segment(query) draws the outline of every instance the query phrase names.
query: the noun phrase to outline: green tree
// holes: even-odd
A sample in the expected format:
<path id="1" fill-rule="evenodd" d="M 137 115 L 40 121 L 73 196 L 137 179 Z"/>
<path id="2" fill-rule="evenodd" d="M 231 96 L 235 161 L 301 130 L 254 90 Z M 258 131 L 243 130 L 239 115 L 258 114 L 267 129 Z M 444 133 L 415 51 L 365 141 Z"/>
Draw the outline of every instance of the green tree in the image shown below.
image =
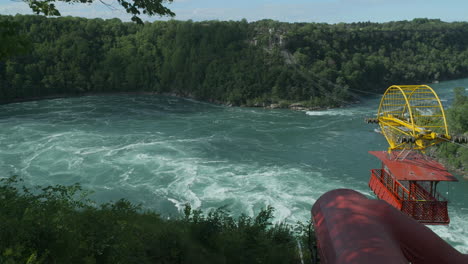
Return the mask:
<path id="1" fill-rule="evenodd" d="M 152 16 L 156 15 L 172 17 L 176 15 L 168 8 L 164 4 L 173 2 L 173 0 L 139 0 L 133 1 L 117 0 L 120 5 L 124 8 L 127 13 L 132 15 L 131 20 L 139 24 L 143 24 L 143 22 L 139 16 L 142 14 Z M 18 33 L 16 24 L 6 21 L 2 21 L 0 24 L 0 44 L 0 61 L 7 57 L 23 52 L 28 48 L 28 40 Z M 36 14 L 43 14 L 47 16 L 59 16 L 61 15 L 55 4 L 57 2 L 62 2 L 72 4 L 80 3 L 89 4 L 95 2 L 94 0 L 21 0 L 27 3 Z M 102 4 L 106 5 L 105 1 L 100 1 Z"/>
<path id="2" fill-rule="evenodd" d="M 454 101 L 451 107 L 448 112 L 448 121 L 450 125 L 451 130 L 457 134 L 462 134 L 468 132 L 468 97 L 465 93 L 465 87 L 458 87 L 454 89 L 455 97 Z"/>
<path id="3" fill-rule="evenodd" d="M 447 119 L 449 126 L 450 133 L 455 136 L 468 135 L 468 118 L 466 114 L 468 111 L 468 96 L 465 95 L 465 87 L 458 87 L 454 89 L 455 99 L 452 105 L 447 111 Z M 468 167 L 468 150 L 465 146 L 448 142 L 437 148 L 436 155 L 452 168 L 466 174 L 466 170 Z"/>
<path id="4" fill-rule="evenodd" d="M 28 40 L 24 35 L 18 34 L 18 30 L 19 26 L 18 24 L 8 20 L 3 20 L 5 21 L 0 21 L 0 61 L 1 61 L 8 56 L 19 54 L 26 52 L 30 46 Z"/>

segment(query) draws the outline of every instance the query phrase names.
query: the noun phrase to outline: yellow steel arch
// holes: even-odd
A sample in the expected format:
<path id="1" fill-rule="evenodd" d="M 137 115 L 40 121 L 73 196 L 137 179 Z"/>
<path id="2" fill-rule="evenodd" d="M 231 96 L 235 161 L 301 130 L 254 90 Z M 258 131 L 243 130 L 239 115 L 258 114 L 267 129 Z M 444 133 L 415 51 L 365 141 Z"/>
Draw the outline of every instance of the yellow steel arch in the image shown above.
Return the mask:
<path id="1" fill-rule="evenodd" d="M 441 115 L 439 120 L 443 122 L 443 126 L 440 127 L 440 132 L 438 128 L 439 133 L 449 136 L 449 131 L 444 109 L 440 99 L 437 94 L 430 86 L 426 85 L 419 85 L 417 89 L 418 90 L 423 90 L 421 89 L 427 90 L 427 92 L 433 96 L 432 100 L 434 100 L 433 102 L 435 105 L 431 107 L 438 107 L 439 114 Z M 412 94 L 411 92 L 411 94 L 409 99 L 411 102 L 412 98 L 412 96 L 416 90 L 415 88 Z M 419 106 L 420 109 L 424 106 Z M 418 100 L 422 100 L 420 99 L 415 99 Z"/>
<path id="2" fill-rule="evenodd" d="M 398 148 L 398 143 L 396 135 L 399 133 L 404 135 L 411 136 L 410 131 L 404 131 L 397 129 L 398 123 L 391 122 L 391 120 L 386 120 L 395 116 L 404 116 L 405 111 L 405 106 L 409 105 L 409 103 L 405 93 L 400 87 L 396 85 L 392 85 L 387 89 L 382 98 L 379 106 L 378 115 L 379 123 L 383 134 L 387 140 L 390 146 L 389 150 Z M 408 107 L 407 110 L 412 111 Z M 413 123 L 412 119 L 410 123 Z"/>
<path id="3" fill-rule="evenodd" d="M 421 150 L 445 140 L 450 139 L 444 110 L 439 98 L 432 88 L 426 85 L 392 85 L 387 89 L 382 98 L 379 107 L 377 117 L 382 131 L 389 144 L 389 151 L 396 149 L 417 149 Z"/>

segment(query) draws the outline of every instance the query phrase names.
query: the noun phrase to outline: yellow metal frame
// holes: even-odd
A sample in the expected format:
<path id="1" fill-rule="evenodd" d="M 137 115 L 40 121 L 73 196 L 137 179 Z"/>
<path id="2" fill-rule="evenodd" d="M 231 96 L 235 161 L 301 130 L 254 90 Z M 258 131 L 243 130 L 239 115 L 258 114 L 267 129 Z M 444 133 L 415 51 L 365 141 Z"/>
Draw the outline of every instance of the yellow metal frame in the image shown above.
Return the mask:
<path id="1" fill-rule="evenodd" d="M 383 134 L 390 145 L 389 152 L 395 149 L 416 149 L 424 151 L 428 147 L 450 138 L 444 110 L 441 101 L 433 89 L 426 85 L 392 85 L 385 92 L 380 102 L 377 116 Z M 412 142 L 402 142 L 401 137 L 412 138 Z"/>

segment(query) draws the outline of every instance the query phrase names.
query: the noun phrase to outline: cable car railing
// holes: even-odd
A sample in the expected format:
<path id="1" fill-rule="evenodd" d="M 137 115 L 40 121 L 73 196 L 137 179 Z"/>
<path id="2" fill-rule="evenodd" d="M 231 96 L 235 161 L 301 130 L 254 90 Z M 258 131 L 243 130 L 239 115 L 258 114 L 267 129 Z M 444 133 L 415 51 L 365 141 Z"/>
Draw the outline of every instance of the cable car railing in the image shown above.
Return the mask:
<path id="1" fill-rule="evenodd" d="M 399 182 L 394 180 L 390 174 L 386 172 L 382 169 L 372 169 L 371 172 L 372 172 L 372 176 L 377 178 L 384 186 L 387 190 L 393 194 L 397 199 L 401 201 L 404 200 L 410 200 L 410 193 L 408 189 L 400 183 Z"/>
<path id="2" fill-rule="evenodd" d="M 433 192 L 434 194 L 427 190 L 428 187 L 423 183 L 405 181 L 401 183 L 395 179 L 383 169 L 373 169 L 371 172 L 371 183 L 373 178 L 380 182 L 388 193 L 391 195 L 394 202 L 394 206 L 398 208 L 403 212 L 421 223 L 442 224 L 448 224 L 449 220 L 447 208 L 447 200 L 437 192 Z"/>
<path id="3" fill-rule="evenodd" d="M 395 195 L 398 200 L 403 201 L 438 201 L 442 202 L 448 200 L 438 192 L 433 192 L 432 194 L 427 190 L 428 186 L 422 186 L 425 184 L 418 182 L 412 182 L 411 184 L 407 181 L 404 182 L 404 184 L 397 181 L 388 173 L 382 169 L 372 169 L 372 176 L 376 177 L 385 187 L 388 190 L 394 195 Z"/>

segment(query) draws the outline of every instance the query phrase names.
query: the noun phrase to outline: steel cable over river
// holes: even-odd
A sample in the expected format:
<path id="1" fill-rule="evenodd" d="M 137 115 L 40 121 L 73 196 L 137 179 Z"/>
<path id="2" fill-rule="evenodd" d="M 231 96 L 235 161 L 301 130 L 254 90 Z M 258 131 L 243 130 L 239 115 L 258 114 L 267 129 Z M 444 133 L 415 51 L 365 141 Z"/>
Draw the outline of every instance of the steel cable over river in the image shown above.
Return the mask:
<path id="1" fill-rule="evenodd" d="M 376 167 L 380 162 L 367 152 L 387 148 L 384 138 L 361 120 L 372 115 L 380 99 L 377 95 L 351 107 L 319 111 L 297 112 L 283 109 L 273 110 L 219 106 L 180 98 L 161 96 L 122 96 L 108 95 L 48 100 L 0 105 L 0 178 L 18 174 L 30 185 L 72 184 L 78 182 L 86 189 L 94 191 L 92 199 L 101 202 L 125 198 L 168 216 L 175 215 L 188 202 L 195 208 L 208 209 L 224 206 L 235 214 L 243 213 L 251 215 L 270 204 L 274 207 L 276 220 L 290 223 L 309 221 L 311 204 L 325 192 L 337 188 L 351 188 L 373 198 L 367 185 L 370 169 Z M 431 226 L 437 234 L 464 253 L 468 253 L 468 182 L 462 180 L 457 183 L 438 187 L 449 200 L 450 226 Z M 432 84 L 446 106 L 454 98 L 452 88 L 459 86 L 468 87 L 468 79 Z"/>

